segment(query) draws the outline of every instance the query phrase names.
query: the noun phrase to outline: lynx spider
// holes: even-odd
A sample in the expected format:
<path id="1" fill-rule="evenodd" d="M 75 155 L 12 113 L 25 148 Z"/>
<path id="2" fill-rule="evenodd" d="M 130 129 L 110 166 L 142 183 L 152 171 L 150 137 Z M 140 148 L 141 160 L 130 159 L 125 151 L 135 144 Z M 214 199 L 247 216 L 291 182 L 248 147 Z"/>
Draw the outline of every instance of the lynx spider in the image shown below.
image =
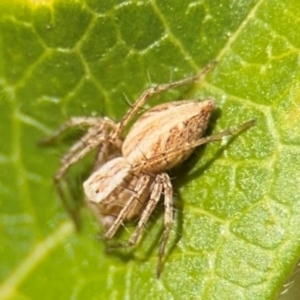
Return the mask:
<path id="1" fill-rule="evenodd" d="M 43 142 L 48 143 L 56 139 L 65 131 L 71 127 L 78 126 L 84 126 L 88 127 L 87 133 L 71 147 L 61 160 L 60 167 L 54 177 L 54 181 L 61 198 L 72 217 L 76 219 L 74 214 L 69 208 L 63 192 L 62 182 L 67 171 L 71 166 L 79 161 L 87 154 L 94 149 L 99 149 L 91 176 L 83 184 L 85 196 L 87 204 L 96 215 L 99 221 L 106 228 L 105 239 L 111 239 L 123 222 L 134 217 L 139 217 L 138 223 L 128 242 L 128 246 L 136 244 L 145 226 L 162 195 L 164 196 L 164 231 L 159 250 L 157 269 L 157 277 L 161 272 L 162 260 L 169 235 L 173 222 L 173 191 L 171 181 L 167 171 L 182 162 L 191 154 L 195 147 L 214 141 L 221 140 L 224 136 L 233 135 L 248 128 L 253 124 L 252 120 L 234 128 L 203 138 L 214 104 L 213 100 L 207 100 L 202 102 L 190 100 L 177 101 L 156 106 L 145 113 L 135 122 L 125 139 L 122 138 L 123 131 L 131 120 L 150 97 L 170 89 L 190 84 L 202 78 L 216 62 L 212 62 L 207 66 L 196 76 L 150 88 L 142 93 L 136 102 L 127 112 L 118 124 L 106 117 L 76 117 L 72 118 L 59 128 L 54 134 Z"/>

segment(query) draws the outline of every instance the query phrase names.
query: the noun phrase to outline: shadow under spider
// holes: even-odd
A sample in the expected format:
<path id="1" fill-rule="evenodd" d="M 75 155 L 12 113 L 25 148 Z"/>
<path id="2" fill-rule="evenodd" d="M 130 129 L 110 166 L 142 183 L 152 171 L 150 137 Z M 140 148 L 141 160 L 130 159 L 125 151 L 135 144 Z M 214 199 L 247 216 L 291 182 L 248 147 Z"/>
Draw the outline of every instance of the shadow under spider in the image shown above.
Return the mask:
<path id="1" fill-rule="evenodd" d="M 175 200 L 177 209 L 179 210 L 175 213 L 178 214 L 176 228 L 176 235 L 172 243 L 172 240 L 165 254 L 164 261 L 167 261 L 167 259 L 176 247 L 183 233 L 184 217 L 184 197 L 181 195 L 180 190 L 181 187 L 186 185 L 193 180 L 201 178 L 202 174 L 207 170 L 208 170 L 213 163 L 222 156 L 224 151 L 228 149 L 233 142 L 244 132 L 244 130 L 234 135 L 230 136 L 226 145 L 222 146 L 221 145 L 211 158 L 195 171 L 192 171 L 202 158 L 205 154 L 205 151 L 207 144 L 203 145 L 195 150 L 191 156 L 187 160 L 177 167 L 176 167 L 169 172 L 172 178 L 173 190 L 176 195 L 176 199 Z M 213 113 L 211 117 L 211 121 L 208 128 L 206 132 L 206 136 L 212 135 L 215 130 L 216 122 L 221 116 L 221 109 L 216 109 Z"/>

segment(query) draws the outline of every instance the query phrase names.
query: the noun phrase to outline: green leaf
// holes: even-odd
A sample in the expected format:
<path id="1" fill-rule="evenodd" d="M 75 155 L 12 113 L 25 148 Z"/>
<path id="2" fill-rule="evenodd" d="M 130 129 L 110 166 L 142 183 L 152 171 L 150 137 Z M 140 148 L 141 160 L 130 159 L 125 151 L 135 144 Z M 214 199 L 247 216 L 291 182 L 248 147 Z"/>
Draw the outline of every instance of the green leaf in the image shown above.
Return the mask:
<path id="1" fill-rule="evenodd" d="M 0 236 L 2 243 L 0 250 L 0 299 L 275 299 L 300 256 L 300 202 L 299 195 L 300 161 L 300 133 L 299 54 L 300 38 L 298 13 L 300 9 L 299 1 L 261 0 L 215 1 L 116 1 L 80 0 L 64 1 L 2 0 L 0 6 L 0 132 L 1 136 L 0 157 Z M 95 238 L 99 228 L 92 215 L 84 208 L 82 215 L 82 231 L 76 232 L 53 187 L 52 177 L 67 146 L 38 147 L 37 143 L 72 116 L 106 115 L 118 121 L 127 110 L 126 96 L 132 103 L 149 85 L 187 77 L 196 73 L 215 58 L 219 62 L 205 80 L 194 85 L 166 93 L 148 102 L 147 107 L 174 99 L 214 98 L 218 107 L 212 117 L 209 133 L 216 132 L 254 118 L 256 126 L 225 143 L 214 143 L 201 148 L 184 163 L 173 171 L 176 210 L 174 229 L 169 242 L 161 279 L 155 277 L 158 245 L 163 227 L 163 207 L 159 208 L 146 230 L 140 243 L 132 250 L 106 253 L 104 242 Z M 71 171 L 68 178 L 77 191 L 77 198 L 82 199 L 81 183 L 88 173 L 93 158 L 89 157 Z M 122 231 L 119 240 L 129 235 Z"/>

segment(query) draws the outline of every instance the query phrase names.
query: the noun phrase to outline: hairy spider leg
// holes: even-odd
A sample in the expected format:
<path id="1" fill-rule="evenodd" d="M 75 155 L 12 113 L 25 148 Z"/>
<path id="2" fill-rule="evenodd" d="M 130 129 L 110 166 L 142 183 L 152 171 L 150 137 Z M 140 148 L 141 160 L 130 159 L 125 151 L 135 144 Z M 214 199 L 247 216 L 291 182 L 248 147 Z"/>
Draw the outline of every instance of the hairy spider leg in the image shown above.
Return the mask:
<path id="1" fill-rule="evenodd" d="M 76 127 L 95 127 L 105 123 L 111 127 L 113 128 L 117 125 L 116 124 L 115 122 L 106 117 L 103 118 L 99 117 L 72 117 L 58 128 L 55 132 L 48 137 L 42 140 L 39 144 L 42 145 L 46 145 L 50 144 L 54 142 L 65 132 L 71 128 Z"/>
<path id="2" fill-rule="evenodd" d="M 140 236 L 148 221 L 159 201 L 163 192 L 164 195 L 164 204 L 165 208 L 164 215 L 164 231 L 158 255 L 157 272 L 157 277 L 160 277 L 161 272 L 162 268 L 162 259 L 164 255 L 166 246 L 173 223 L 173 194 L 171 181 L 169 175 L 166 173 L 162 173 L 157 175 L 153 184 L 153 188 L 146 206 L 143 212 L 135 230 L 129 240 L 129 245 L 135 245 L 138 241 Z"/>
<path id="3" fill-rule="evenodd" d="M 137 200 L 139 204 L 140 203 L 144 201 L 140 201 L 140 199 L 147 188 L 149 188 L 149 185 L 151 181 L 151 177 L 145 174 L 143 174 L 138 180 L 138 181 L 132 195 L 120 212 L 118 216 L 114 222 L 105 234 L 105 238 L 107 239 L 111 239 L 113 237 L 120 226 L 126 218 L 129 212 L 133 209 L 136 204 Z"/>
<path id="4" fill-rule="evenodd" d="M 162 270 L 162 259 L 164 255 L 167 242 L 169 238 L 169 235 L 173 225 L 174 220 L 173 217 L 173 209 L 174 211 L 173 202 L 173 190 L 170 178 L 168 174 L 167 173 L 163 173 L 161 174 L 164 192 L 164 204 L 165 208 L 164 217 L 164 230 L 159 250 L 158 256 L 158 260 L 156 272 L 157 277 L 159 278 Z"/>
<path id="5" fill-rule="evenodd" d="M 183 144 L 180 148 L 172 148 L 167 150 L 163 153 L 146 159 L 140 162 L 136 163 L 131 166 L 133 172 L 136 173 L 143 172 L 148 167 L 154 165 L 159 164 L 167 159 L 168 155 L 173 155 L 177 153 L 179 154 L 181 153 L 197 147 L 201 145 L 216 141 L 222 140 L 226 136 L 236 135 L 241 132 L 248 129 L 255 124 L 255 120 L 250 120 L 236 127 L 228 129 L 210 136 L 205 137 L 201 138 L 194 142 L 188 143 Z"/>
<path id="6" fill-rule="evenodd" d="M 90 117 L 73 117 L 66 122 L 56 131 L 49 137 L 41 141 L 40 144 L 43 145 L 49 144 L 54 142 L 66 131 L 71 128 L 81 126 L 89 128 L 88 132 L 78 141 L 74 143 L 74 144 L 69 150 L 63 157 L 60 162 L 60 167 L 54 176 L 54 182 L 59 196 L 65 208 L 71 217 L 74 222 L 76 227 L 79 228 L 79 221 L 78 214 L 75 210 L 71 208 L 64 193 L 63 184 L 63 177 L 66 172 L 70 167 L 103 142 L 110 129 L 115 129 L 116 123 L 108 118 Z M 90 141 L 94 141 L 91 143 Z"/>
<path id="7" fill-rule="evenodd" d="M 216 65 L 216 61 L 212 61 L 212 62 L 202 69 L 198 75 L 190 77 L 176 81 L 164 84 L 160 84 L 155 87 L 150 88 L 143 92 L 133 106 L 127 112 L 120 122 L 117 124 L 117 128 L 115 132 L 115 137 L 120 137 L 124 129 L 136 114 L 138 110 L 142 108 L 146 101 L 153 96 L 157 94 L 161 93 L 170 89 L 176 88 L 190 84 L 196 81 L 201 79 Z"/>

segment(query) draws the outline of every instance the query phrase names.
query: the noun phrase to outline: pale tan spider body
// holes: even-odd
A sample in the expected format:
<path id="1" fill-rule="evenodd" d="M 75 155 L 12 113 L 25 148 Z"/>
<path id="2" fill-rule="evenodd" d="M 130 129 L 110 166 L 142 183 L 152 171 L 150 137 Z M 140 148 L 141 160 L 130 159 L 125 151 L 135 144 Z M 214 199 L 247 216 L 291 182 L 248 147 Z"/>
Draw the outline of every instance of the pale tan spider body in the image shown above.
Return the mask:
<path id="1" fill-rule="evenodd" d="M 180 148 L 186 143 L 191 143 L 199 139 L 205 132 L 211 113 L 214 108 L 214 100 L 198 101 L 186 100 L 184 101 L 178 101 L 159 105 L 151 109 L 142 115 L 134 124 L 127 135 L 122 147 L 122 154 L 133 168 L 133 171 L 137 172 L 142 170 L 134 170 L 140 166 L 144 172 L 152 172 L 156 174 L 170 169 L 184 161 L 192 152 L 195 148 L 185 149 Z M 182 152 L 178 153 L 168 154 L 163 161 L 158 163 L 148 159 L 156 157 L 161 154 L 165 154 L 169 149 L 182 149 Z"/>
<path id="2" fill-rule="evenodd" d="M 89 128 L 87 132 L 79 141 L 74 144 L 61 160 L 61 165 L 54 177 L 55 184 L 61 199 L 77 225 L 77 214 L 70 206 L 66 198 L 63 183 L 64 176 L 69 168 L 94 149 L 99 149 L 91 176 L 83 184 L 86 202 L 106 229 L 105 237 L 110 240 L 119 228 L 126 220 L 139 217 L 137 225 L 127 244 L 133 245 L 137 242 L 148 220 L 163 194 L 165 210 L 164 215 L 164 223 L 165 227 L 159 252 L 159 259 L 157 267 L 157 276 L 161 271 L 161 261 L 173 222 L 173 191 L 170 176 L 165 172 L 185 160 L 196 147 L 212 141 L 220 140 L 225 136 L 232 135 L 253 125 L 253 121 L 247 122 L 234 129 L 230 129 L 207 137 L 202 138 L 215 103 L 211 99 L 203 102 L 195 101 L 180 101 L 159 105 L 149 110 L 137 120 L 124 140 L 123 135 L 124 130 L 129 123 L 146 101 L 154 95 L 172 88 L 176 88 L 193 82 L 203 77 L 215 63 L 215 61 L 205 68 L 196 76 L 177 81 L 159 85 L 144 92 L 118 124 L 108 118 L 88 117 L 76 117 L 69 120 L 49 138 L 42 142 L 47 144 L 58 138 L 61 133 L 73 126 L 85 126 Z"/>

